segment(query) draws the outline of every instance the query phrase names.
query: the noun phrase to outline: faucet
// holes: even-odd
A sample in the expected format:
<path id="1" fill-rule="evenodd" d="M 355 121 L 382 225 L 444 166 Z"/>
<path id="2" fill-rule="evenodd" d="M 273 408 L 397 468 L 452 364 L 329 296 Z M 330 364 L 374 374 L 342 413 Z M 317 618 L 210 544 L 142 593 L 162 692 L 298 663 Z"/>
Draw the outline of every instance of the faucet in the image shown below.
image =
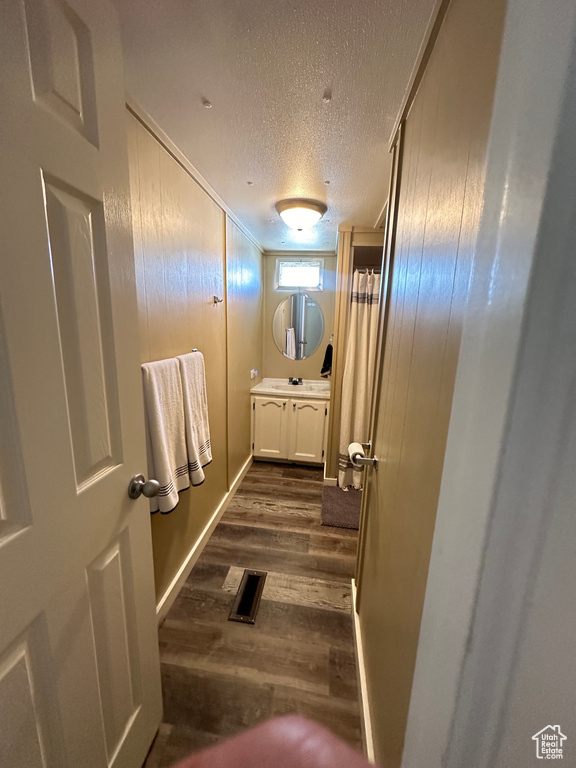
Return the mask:
<path id="1" fill-rule="evenodd" d="M 298 377 L 289 377 L 288 383 L 294 385 L 303 384 L 303 381 L 302 377 L 296 378 Z"/>

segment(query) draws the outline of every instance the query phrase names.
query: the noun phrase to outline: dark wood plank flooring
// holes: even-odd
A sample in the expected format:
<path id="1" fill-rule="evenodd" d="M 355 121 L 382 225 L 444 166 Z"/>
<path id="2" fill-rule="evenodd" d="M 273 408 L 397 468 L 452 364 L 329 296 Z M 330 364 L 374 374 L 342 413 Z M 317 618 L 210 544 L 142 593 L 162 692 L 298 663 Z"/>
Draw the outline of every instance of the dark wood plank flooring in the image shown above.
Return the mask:
<path id="1" fill-rule="evenodd" d="M 299 713 L 322 723 L 357 748 L 362 747 L 349 583 L 354 571 L 357 531 L 321 526 L 322 469 L 257 462 L 251 467 L 159 630 L 164 702 L 164 718 L 144 768 L 165 768 L 187 755 L 276 715 Z M 255 626 L 227 621 L 244 568 L 268 571 L 267 579 Z"/>

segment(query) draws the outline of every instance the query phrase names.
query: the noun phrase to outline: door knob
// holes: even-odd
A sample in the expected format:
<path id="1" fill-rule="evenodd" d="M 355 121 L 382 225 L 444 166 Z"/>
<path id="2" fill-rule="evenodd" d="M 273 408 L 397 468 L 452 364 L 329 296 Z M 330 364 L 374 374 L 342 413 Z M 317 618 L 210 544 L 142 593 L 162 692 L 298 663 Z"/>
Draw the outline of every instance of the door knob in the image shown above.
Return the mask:
<path id="1" fill-rule="evenodd" d="M 128 490 L 128 494 L 130 498 L 135 499 L 139 498 L 143 494 L 146 498 L 151 498 L 155 496 L 159 493 L 160 485 L 158 481 L 153 479 L 146 481 L 143 475 L 139 474 L 131 479 Z"/>
<path id="2" fill-rule="evenodd" d="M 361 444 L 357 442 L 349 443 L 348 449 L 350 460 L 353 466 L 357 468 L 360 468 L 364 466 L 370 466 L 377 467 L 378 461 L 376 457 L 371 458 L 365 456 L 364 450 L 364 446 L 369 444 Z"/>

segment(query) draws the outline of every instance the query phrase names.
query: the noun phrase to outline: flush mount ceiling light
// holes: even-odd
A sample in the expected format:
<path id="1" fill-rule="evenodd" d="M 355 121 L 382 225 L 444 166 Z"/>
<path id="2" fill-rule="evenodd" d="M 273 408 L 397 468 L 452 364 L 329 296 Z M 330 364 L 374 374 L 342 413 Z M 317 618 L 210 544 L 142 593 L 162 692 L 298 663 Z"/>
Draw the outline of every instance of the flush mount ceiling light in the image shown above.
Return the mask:
<path id="1" fill-rule="evenodd" d="M 326 212 L 328 207 L 324 204 L 313 200 L 303 199 L 288 199 L 276 203 L 276 209 L 283 220 L 291 228 L 300 231 L 310 228 L 315 225 Z"/>

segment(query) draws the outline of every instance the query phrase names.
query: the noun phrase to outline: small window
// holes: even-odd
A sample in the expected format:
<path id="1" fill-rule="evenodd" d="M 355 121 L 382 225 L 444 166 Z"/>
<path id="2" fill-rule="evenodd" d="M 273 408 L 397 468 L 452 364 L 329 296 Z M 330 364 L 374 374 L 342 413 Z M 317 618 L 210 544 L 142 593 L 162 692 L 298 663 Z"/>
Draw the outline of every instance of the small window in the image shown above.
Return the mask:
<path id="1" fill-rule="evenodd" d="M 277 290 L 292 290 L 305 289 L 311 291 L 323 291 L 323 275 L 324 259 L 276 259 L 276 281 L 275 285 Z"/>

